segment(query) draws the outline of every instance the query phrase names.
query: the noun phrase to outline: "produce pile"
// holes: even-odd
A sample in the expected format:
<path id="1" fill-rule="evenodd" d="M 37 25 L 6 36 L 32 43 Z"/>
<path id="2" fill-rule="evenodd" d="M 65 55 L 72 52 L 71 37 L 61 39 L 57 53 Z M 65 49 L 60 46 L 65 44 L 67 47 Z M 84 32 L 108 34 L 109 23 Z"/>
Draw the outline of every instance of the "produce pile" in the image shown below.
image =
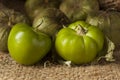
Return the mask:
<path id="1" fill-rule="evenodd" d="M 10 55 L 17 63 L 25 65 L 32 65 L 42 60 L 46 55 L 50 54 L 50 56 L 53 60 L 58 62 L 61 63 L 69 65 L 74 64 L 80 65 L 81 64 L 85 64 L 98 61 L 102 58 L 106 59 L 108 61 L 114 61 L 113 55 L 114 49 L 115 51 L 115 46 L 119 46 L 120 42 L 120 35 L 119 37 L 120 29 L 120 10 L 119 5 L 117 5 L 110 7 L 102 7 L 100 6 L 108 0 L 56 0 L 24 0 L 24 14 L 19 11 L 17 11 L 13 9 L 8 8 L 7 6 L 0 3 L 0 51 L 8 51 Z M 120 2 L 116 0 L 116 4 L 119 4 Z"/>

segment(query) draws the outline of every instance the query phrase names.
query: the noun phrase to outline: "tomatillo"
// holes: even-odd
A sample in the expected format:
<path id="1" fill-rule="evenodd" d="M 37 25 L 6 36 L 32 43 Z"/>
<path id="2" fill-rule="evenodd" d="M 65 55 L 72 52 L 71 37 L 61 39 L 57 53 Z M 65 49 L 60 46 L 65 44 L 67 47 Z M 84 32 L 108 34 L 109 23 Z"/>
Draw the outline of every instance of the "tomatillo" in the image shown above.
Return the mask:
<path id="1" fill-rule="evenodd" d="M 100 31 L 97 27 L 93 26 L 90 25 L 83 21 L 79 21 L 75 22 L 69 25 L 69 26 L 62 29 L 57 33 L 55 43 L 55 47 L 58 54 L 64 59 L 70 61 L 75 64 L 81 64 L 90 62 L 94 60 L 97 54 L 98 53 L 102 50 L 104 42 L 104 35 L 101 30 Z"/>
<path id="2" fill-rule="evenodd" d="M 28 25 L 24 23 L 19 23 L 15 25 L 14 25 L 11 31 L 10 32 L 8 39 L 8 49 L 11 56 L 14 60 L 17 60 L 15 61 L 21 64 L 27 65 L 31 65 L 37 62 L 43 58 L 49 51 L 51 47 L 51 42 L 52 44 L 50 37 L 47 35 L 43 33 L 39 32 Z"/>

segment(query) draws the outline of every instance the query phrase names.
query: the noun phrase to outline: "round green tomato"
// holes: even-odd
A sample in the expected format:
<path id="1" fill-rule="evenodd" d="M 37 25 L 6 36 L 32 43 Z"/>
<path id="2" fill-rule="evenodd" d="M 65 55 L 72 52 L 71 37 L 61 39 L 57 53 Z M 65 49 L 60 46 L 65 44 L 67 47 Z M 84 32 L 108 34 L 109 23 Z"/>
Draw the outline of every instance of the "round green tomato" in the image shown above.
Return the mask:
<path id="1" fill-rule="evenodd" d="M 83 21 L 77 21 L 73 23 L 68 26 L 70 28 L 76 31 L 77 31 L 77 32 L 79 35 L 78 30 L 80 32 L 81 30 L 81 33 L 85 34 L 85 35 L 90 37 L 94 39 L 96 42 L 98 46 L 98 51 L 101 51 L 103 47 L 104 43 L 104 36 L 103 32 L 99 29 L 97 28 L 99 27 L 93 26 Z M 84 31 L 79 29 L 81 26 L 84 30 Z"/>
<path id="2" fill-rule="evenodd" d="M 40 60 L 47 54 L 51 47 L 51 40 L 47 35 L 42 33 L 35 30 L 31 27 L 26 24 L 22 23 L 17 23 L 19 24 L 14 25 L 11 31 L 10 32 L 8 39 L 8 49 L 10 54 L 12 58 L 18 62 L 18 63 L 26 65 L 31 65 L 39 61 Z"/>
<path id="3" fill-rule="evenodd" d="M 102 50 L 104 42 L 104 36 L 102 32 L 96 27 L 92 26 L 88 24 L 83 21 L 80 21 L 73 23 L 69 25 L 69 27 L 64 28 L 60 30 L 56 36 L 55 45 L 56 50 L 61 57 L 66 60 L 71 61 L 76 64 L 79 64 L 86 63 L 90 62 L 94 60 L 98 52 Z"/>

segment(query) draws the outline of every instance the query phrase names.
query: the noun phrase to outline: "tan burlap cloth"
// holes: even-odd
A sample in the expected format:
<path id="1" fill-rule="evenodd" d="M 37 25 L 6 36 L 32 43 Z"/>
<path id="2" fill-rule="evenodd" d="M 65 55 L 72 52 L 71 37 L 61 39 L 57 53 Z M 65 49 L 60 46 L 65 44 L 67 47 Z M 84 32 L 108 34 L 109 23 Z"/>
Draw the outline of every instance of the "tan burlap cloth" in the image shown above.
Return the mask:
<path id="1" fill-rule="evenodd" d="M 64 65 L 56 64 L 55 64 L 51 62 L 46 63 L 46 66 L 43 65 L 43 63 L 37 63 L 36 65 L 32 66 L 25 66 L 18 64 L 10 57 L 8 53 L 4 53 L 0 52 L 0 80 L 120 80 L 120 53 L 118 50 L 115 54 L 116 61 L 111 63 L 109 62 L 103 62 L 95 65 L 91 65 L 83 66 L 84 65 L 79 66 L 69 67 Z"/>

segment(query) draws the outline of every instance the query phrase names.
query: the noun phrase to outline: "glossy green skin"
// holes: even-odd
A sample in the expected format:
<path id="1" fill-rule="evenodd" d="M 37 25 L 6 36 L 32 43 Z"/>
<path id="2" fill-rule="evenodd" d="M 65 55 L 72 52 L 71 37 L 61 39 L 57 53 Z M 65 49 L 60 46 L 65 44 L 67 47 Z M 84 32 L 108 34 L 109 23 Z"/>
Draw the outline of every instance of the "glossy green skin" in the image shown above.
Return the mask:
<path id="1" fill-rule="evenodd" d="M 92 38 L 96 41 L 98 47 L 98 51 L 101 51 L 103 47 L 104 43 L 104 36 L 103 32 L 99 29 L 97 28 L 99 27 L 93 26 L 92 26 L 89 24 L 83 21 L 77 21 L 69 25 L 69 29 L 70 28 L 74 30 L 75 30 L 76 26 L 81 25 L 81 27 L 82 27 L 88 30 L 88 33 L 87 31 L 86 36 L 88 36 Z"/>
<path id="2" fill-rule="evenodd" d="M 62 58 L 66 60 L 71 61 L 76 64 L 81 64 L 90 62 L 94 60 L 98 52 L 102 50 L 104 42 L 104 36 L 102 32 L 97 28 L 93 26 L 88 25 L 84 22 L 82 21 L 78 21 L 80 22 L 76 22 L 70 25 L 69 24 L 69 28 L 64 28 L 59 31 L 56 37 L 55 44 L 56 49 L 58 53 Z M 87 28 L 87 30 L 88 30 L 86 34 L 82 35 L 78 34 L 75 30 L 75 26 L 79 25 L 78 24 L 82 26 L 82 25 L 84 25 L 83 27 Z"/>
<path id="3" fill-rule="evenodd" d="M 51 40 L 47 35 L 40 32 L 38 32 L 34 30 L 33 29 L 32 27 L 28 26 L 29 25 L 22 23 L 18 23 L 20 24 L 16 24 L 15 27 L 14 25 L 11 31 L 10 32 L 8 39 L 8 49 L 10 54 L 12 58 L 18 62 L 18 63 L 26 65 L 31 65 L 37 62 L 43 58 L 49 51 L 51 47 Z"/>

